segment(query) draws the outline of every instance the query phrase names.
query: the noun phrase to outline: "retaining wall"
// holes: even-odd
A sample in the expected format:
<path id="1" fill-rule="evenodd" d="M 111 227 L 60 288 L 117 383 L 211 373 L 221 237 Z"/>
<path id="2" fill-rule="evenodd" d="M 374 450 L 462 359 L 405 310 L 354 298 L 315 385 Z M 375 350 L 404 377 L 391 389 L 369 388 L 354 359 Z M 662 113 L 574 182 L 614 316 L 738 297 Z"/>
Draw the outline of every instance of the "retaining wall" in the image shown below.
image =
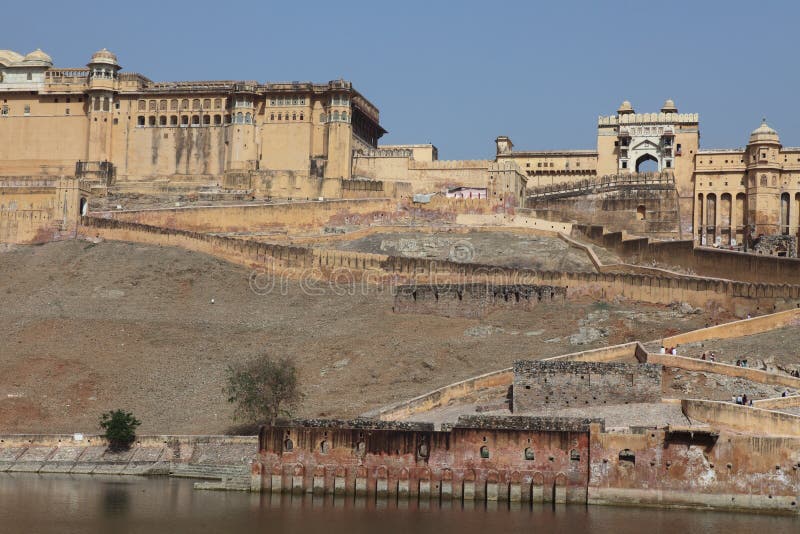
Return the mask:
<path id="1" fill-rule="evenodd" d="M 800 389 L 800 378 L 796 378 L 786 374 L 773 373 L 755 369 L 693 358 L 662 354 L 648 353 L 647 358 L 648 363 L 660 364 L 666 367 L 674 367 L 690 371 L 718 374 L 747 380 L 764 384 L 777 385 Z"/>
<path id="2" fill-rule="evenodd" d="M 683 399 L 681 403 L 682 411 L 687 417 L 711 424 L 747 432 L 772 436 L 791 436 L 800 437 L 800 416 L 753 407 L 724 402 L 692 399 Z"/>
<path id="3" fill-rule="evenodd" d="M 723 339 L 734 338 L 766 332 L 787 326 L 795 326 L 800 325 L 800 309 L 790 309 L 781 312 L 773 313 L 749 319 L 741 320 L 692 331 L 665 338 L 663 342 L 665 346 L 672 346 L 715 339 Z"/>

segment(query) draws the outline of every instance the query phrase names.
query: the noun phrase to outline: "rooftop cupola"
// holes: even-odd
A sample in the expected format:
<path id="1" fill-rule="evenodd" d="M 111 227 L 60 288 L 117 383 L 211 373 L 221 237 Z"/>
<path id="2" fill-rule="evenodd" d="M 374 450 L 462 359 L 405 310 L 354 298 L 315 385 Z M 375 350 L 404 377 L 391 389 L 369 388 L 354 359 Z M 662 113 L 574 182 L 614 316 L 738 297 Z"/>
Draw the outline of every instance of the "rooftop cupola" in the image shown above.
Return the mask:
<path id="1" fill-rule="evenodd" d="M 761 125 L 750 133 L 749 144 L 760 143 L 770 143 L 779 144 L 780 142 L 777 132 L 766 123 L 766 119 L 762 119 Z"/>
<path id="2" fill-rule="evenodd" d="M 631 114 L 635 113 L 630 101 L 626 100 L 622 102 L 622 103 L 617 111 L 618 114 L 621 115 Z"/>
<path id="3" fill-rule="evenodd" d="M 664 103 L 660 111 L 663 113 L 677 113 L 678 111 L 677 107 L 675 105 L 674 101 L 671 99 L 667 99 Z"/>

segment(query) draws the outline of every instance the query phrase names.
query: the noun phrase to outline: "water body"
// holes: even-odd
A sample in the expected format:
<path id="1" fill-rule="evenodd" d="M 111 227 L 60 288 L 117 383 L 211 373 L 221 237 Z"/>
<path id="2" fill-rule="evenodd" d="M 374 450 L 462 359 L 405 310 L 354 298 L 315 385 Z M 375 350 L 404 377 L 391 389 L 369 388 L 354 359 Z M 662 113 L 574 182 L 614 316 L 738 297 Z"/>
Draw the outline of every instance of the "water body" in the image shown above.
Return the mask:
<path id="1" fill-rule="evenodd" d="M 505 503 L 445 504 L 402 501 L 339 499 L 306 496 L 298 497 L 193 490 L 193 481 L 165 478 L 110 477 L 0 473 L 0 532 L 5 534 L 28 533 L 148 533 L 152 534 L 203 533 L 245 533 L 394 534 L 422 534 L 431 533 L 486 534 L 516 532 L 615 533 L 669 533 L 688 534 L 698 532 L 735 534 L 800 532 L 800 519 L 795 517 L 678 510 L 663 510 L 611 507 L 509 505 Z"/>

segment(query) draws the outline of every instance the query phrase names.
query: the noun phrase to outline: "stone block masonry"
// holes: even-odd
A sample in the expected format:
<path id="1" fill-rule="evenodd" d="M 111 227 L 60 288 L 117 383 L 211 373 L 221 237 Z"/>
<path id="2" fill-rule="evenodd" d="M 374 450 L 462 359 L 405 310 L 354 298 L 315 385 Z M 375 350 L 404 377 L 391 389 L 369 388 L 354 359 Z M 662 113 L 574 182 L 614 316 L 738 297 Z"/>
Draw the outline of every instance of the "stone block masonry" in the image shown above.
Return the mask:
<path id="1" fill-rule="evenodd" d="M 518 360 L 514 364 L 513 399 L 513 412 L 536 412 L 591 405 L 661 402 L 661 366 L 654 364 L 605 363 L 570 361 L 540 361 Z"/>
<path id="2" fill-rule="evenodd" d="M 646 505 L 766 511 L 797 514 L 800 489 L 800 438 L 748 435 L 698 428 L 649 429 L 641 433 L 605 432 L 604 424 L 598 420 L 538 417 L 466 416 L 437 432 L 430 424 L 365 420 L 348 421 L 324 420 L 278 422 L 275 426 L 260 429 L 260 453 L 251 470 L 253 489 L 275 493 L 354 495 L 398 499 L 504 501 Z"/>
<path id="3" fill-rule="evenodd" d="M 566 299 L 566 291 L 564 287 L 545 285 L 497 285 L 476 283 L 472 284 L 415 285 L 398 286 L 395 292 L 393 311 L 397 313 L 418 313 L 439 315 L 447 317 L 459 317 L 480 318 L 496 310 L 509 308 L 528 311 L 542 302 L 549 305 L 563 303 Z"/>

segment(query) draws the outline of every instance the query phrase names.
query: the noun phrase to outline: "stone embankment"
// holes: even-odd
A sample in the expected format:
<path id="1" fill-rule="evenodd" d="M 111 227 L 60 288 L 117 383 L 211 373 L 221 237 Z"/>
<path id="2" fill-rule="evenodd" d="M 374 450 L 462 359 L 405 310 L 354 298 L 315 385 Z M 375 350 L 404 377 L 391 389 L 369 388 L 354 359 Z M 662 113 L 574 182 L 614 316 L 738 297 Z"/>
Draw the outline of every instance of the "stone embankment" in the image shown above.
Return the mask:
<path id="1" fill-rule="evenodd" d="M 258 441 L 257 437 L 222 436 L 140 436 L 130 450 L 118 452 L 110 450 L 106 441 L 97 435 L 70 434 L 66 435 L 0 435 L 0 472 L 61 473 L 80 474 L 127 475 L 164 475 L 203 479 L 208 480 L 194 485 L 199 489 L 250 490 L 250 463 L 256 452 Z"/>

